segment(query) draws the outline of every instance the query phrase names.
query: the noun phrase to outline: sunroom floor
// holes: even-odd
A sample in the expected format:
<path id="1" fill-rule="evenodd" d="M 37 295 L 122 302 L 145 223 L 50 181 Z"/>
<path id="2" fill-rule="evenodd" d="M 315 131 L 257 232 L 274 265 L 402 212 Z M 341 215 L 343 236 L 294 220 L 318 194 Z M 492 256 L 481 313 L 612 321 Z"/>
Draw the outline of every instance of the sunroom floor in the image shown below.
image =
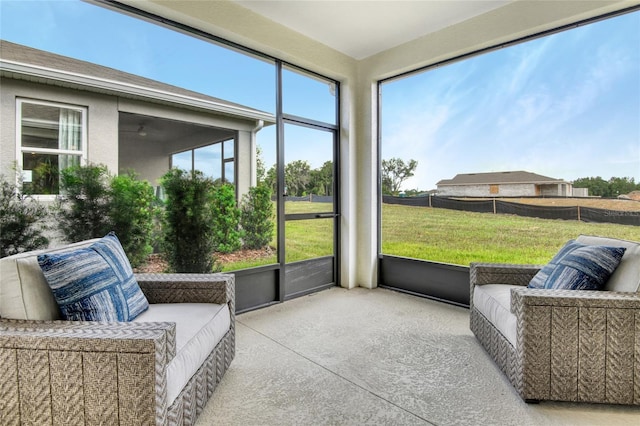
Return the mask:
<path id="1" fill-rule="evenodd" d="M 481 347 L 469 329 L 469 313 L 466 309 L 384 289 L 346 289 L 336 288 L 237 316 L 237 350 L 236 357 L 199 419 L 196 425 L 452 425 L 638 425 L 640 407 L 546 402 L 531 405 L 524 403 Z"/>

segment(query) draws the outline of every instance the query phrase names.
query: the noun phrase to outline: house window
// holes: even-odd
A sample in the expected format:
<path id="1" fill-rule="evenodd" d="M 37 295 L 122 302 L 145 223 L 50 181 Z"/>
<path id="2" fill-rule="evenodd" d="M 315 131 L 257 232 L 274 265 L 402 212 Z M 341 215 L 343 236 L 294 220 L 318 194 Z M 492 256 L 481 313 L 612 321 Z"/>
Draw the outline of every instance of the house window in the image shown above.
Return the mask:
<path id="1" fill-rule="evenodd" d="M 82 107 L 28 100 L 18 99 L 17 104 L 18 142 L 18 156 L 17 161 L 23 176 L 23 192 L 39 195 L 54 195 L 59 193 L 60 171 L 68 167 L 81 164 L 86 156 L 86 108 Z"/>
<path id="2" fill-rule="evenodd" d="M 206 177 L 210 178 L 216 182 L 235 183 L 235 160 L 234 139 L 228 140 L 176 153 L 171 156 L 171 167 L 184 169 L 189 171 L 198 170 L 202 172 Z"/>

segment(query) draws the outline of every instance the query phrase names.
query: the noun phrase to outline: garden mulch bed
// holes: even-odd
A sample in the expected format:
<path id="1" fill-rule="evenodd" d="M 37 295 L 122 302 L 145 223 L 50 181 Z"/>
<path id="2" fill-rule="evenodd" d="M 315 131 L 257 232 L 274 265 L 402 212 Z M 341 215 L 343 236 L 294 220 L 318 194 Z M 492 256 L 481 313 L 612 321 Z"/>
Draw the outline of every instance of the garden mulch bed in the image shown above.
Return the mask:
<path id="1" fill-rule="evenodd" d="M 215 257 L 219 264 L 223 264 L 232 263 L 240 261 L 245 261 L 256 260 L 271 256 L 273 256 L 275 252 L 275 248 L 267 247 L 269 248 L 256 250 L 244 249 L 228 254 L 216 253 Z M 148 258 L 147 263 L 139 267 L 133 269 L 135 273 L 162 273 L 166 272 L 168 264 L 161 254 L 151 254 Z"/>

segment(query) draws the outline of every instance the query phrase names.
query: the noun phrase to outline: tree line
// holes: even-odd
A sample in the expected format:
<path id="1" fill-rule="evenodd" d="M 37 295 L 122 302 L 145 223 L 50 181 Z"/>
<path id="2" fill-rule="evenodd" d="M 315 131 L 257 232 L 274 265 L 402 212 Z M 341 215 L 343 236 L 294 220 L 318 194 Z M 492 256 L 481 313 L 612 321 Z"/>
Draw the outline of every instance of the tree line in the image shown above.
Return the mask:
<path id="1" fill-rule="evenodd" d="M 599 196 L 601 197 L 610 198 L 640 190 L 640 183 L 635 183 L 634 177 L 612 177 L 608 180 L 604 180 L 601 176 L 595 177 L 587 177 L 574 180 L 573 185 L 574 188 L 587 188 L 589 196 Z"/>
<path id="2" fill-rule="evenodd" d="M 310 194 L 326 196 L 333 196 L 333 161 L 326 161 L 320 168 L 312 169 L 308 161 L 304 160 L 296 160 L 285 165 L 285 192 L 287 196 L 306 196 Z M 275 195 L 277 180 L 277 172 L 275 164 L 266 171 L 258 166 L 258 181 L 266 185 Z"/>

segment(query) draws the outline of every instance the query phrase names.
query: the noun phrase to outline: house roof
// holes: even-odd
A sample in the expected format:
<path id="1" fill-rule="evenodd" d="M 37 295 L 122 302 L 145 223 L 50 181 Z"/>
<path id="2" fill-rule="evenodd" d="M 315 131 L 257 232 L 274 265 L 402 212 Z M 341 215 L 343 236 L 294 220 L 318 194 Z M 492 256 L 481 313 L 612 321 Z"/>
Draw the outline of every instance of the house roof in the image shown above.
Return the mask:
<path id="1" fill-rule="evenodd" d="M 566 181 L 525 171 L 506 171 L 504 172 L 472 173 L 466 174 L 458 174 L 452 179 L 445 179 L 437 182 L 437 187 L 446 186 L 471 185 L 506 184 L 542 184 L 567 183 Z"/>
<path id="2" fill-rule="evenodd" d="M 10 42 L 5 40 L 0 40 L 0 71 L 4 77 L 28 80 L 46 84 L 52 84 L 92 91 L 148 100 L 164 103 L 178 104 L 191 108 L 203 109 L 237 117 L 275 122 L 274 115 L 268 113 L 193 91 L 111 68 Z"/>

